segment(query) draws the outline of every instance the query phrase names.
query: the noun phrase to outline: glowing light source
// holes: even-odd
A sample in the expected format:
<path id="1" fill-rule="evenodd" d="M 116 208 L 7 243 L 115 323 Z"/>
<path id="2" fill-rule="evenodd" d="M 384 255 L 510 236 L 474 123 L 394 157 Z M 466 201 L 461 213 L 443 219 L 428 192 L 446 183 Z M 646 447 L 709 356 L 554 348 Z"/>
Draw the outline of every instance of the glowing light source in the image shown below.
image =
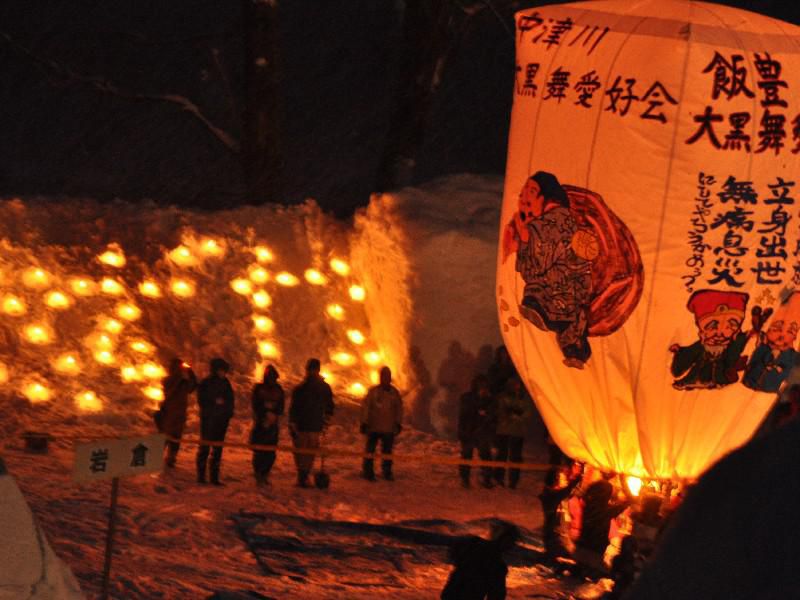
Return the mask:
<path id="1" fill-rule="evenodd" d="M 225 251 L 225 245 L 212 238 L 205 238 L 201 243 L 201 250 L 205 256 L 218 258 L 224 255 Z"/>
<path id="2" fill-rule="evenodd" d="M 326 313 L 332 318 L 338 321 L 342 321 L 345 316 L 345 311 L 343 307 L 338 304 L 329 304 L 326 308 Z"/>
<path id="3" fill-rule="evenodd" d="M 102 411 L 103 406 L 102 402 L 95 392 L 89 390 L 80 392 L 74 396 L 75 403 L 79 410 L 86 412 L 98 412 Z"/>
<path id="4" fill-rule="evenodd" d="M 155 363 L 151 362 L 147 362 L 142 365 L 139 369 L 140 373 L 146 378 L 151 379 L 160 379 L 166 376 L 166 372 L 163 367 Z"/>
<path id="5" fill-rule="evenodd" d="M 115 341 L 105 333 L 99 332 L 95 332 L 86 337 L 85 342 L 86 347 L 95 350 L 113 350 L 115 347 Z"/>
<path id="6" fill-rule="evenodd" d="M 123 365 L 120 370 L 120 376 L 123 381 L 127 383 L 128 382 L 141 381 L 143 378 L 139 371 L 135 366 L 129 365 Z"/>
<path id="7" fill-rule="evenodd" d="M 198 264 L 198 260 L 187 246 L 183 245 L 179 245 L 168 253 L 168 258 L 177 265 L 186 267 Z"/>
<path id="8" fill-rule="evenodd" d="M 314 269 L 308 269 L 304 272 L 304 276 L 307 281 L 313 285 L 325 285 L 328 280 L 323 274 L 318 271 Z"/>
<path id="9" fill-rule="evenodd" d="M 151 298 L 160 298 L 162 294 L 160 287 L 155 281 L 151 280 L 144 280 L 138 287 L 140 294 L 146 297 Z"/>
<path id="10" fill-rule="evenodd" d="M 360 382 L 353 382 L 348 388 L 349 393 L 355 396 L 364 396 L 367 391 L 366 387 Z"/>
<path id="11" fill-rule="evenodd" d="M 121 332 L 124 326 L 121 322 L 115 319 L 111 318 L 104 318 L 100 323 L 100 328 L 109 333 L 113 334 L 117 334 Z"/>
<path id="12" fill-rule="evenodd" d="M 260 355 L 265 358 L 276 358 L 280 355 L 278 349 L 274 343 L 266 341 L 259 341 L 258 344 L 258 350 Z"/>
<path id="13" fill-rule="evenodd" d="M 89 279 L 80 277 L 70 279 L 70 287 L 73 293 L 79 296 L 86 297 L 96 294 L 97 290 L 97 286 L 95 282 Z"/>
<path id="14" fill-rule="evenodd" d="M 94 357 L 95 361 L 103 365 L 109 366 L 116 363 L 116 359 L 112 353 L 108 350 L 100 350 L 94 353 Z"/>
<path id="15" fill-rule="evenodd" d="M 625 478 L 625 480 L 627 486 L 633 496 L 638 497 L 640 493 L 643 483 L 641 479 L 637 477 L 629 476 Z"/>
<path id="16" fill-rule="evenodd" d="M 268 333 L 273 331 L 275 326 L 274 322 L 268 317 L 261 315 L 254 315 L 253 320 L 255 329 L 261 332 Z"/>
<path id="17" fill-rule="evenodd" d="M 118 280 L 110 278 L 105 278 L 101 280 L 101 291 L 105 294 L 113 296 L 121 296 L 124 292 L 124 287 Z"/>
<path id="18" fill-rule="evenodd" d="M 170 289 L 175 296 L 181 298 L 188 298 L 194 296 L 196 291 L 196 287 L 193 281 L 185 279 L 172 278 L 170 285 Z"/>
<path id="19" fill-rule="evenodd" d="M 299 279 L 295 276 L 287 272 L 283 271 L 276 275 L 275 280 L 281 285 L 287 287 L 293 287 L 299 284 Z"/>
<path id="20" fill-rule="evenodd" d="M 154 386 L 148 386 L 143 389 L 143 393 L 149 398 L 156 401 L 160 401 L 164 399 L 164 395 L 163 391 L 160 387 Z"/>
<path id="21" fill-rule="evenodd" d="M 19 316 L 24 315 L 27 311 L 27 307 L 23 299 L 13 295 L 9 294 L 3 298 L 2 306 L 3 312 L 11 316 Z"/>
<path id="22" fill-rule="evenodd" d="M 43 384 L 39 382 L 29 382 L 22 387 L 22 394 L 32 403 L 47 402 L 51 397 L 51 391 Z"/>
<path id="23" fill-rule="evenodd" d="M 250 279 L 255 283 L 261 284 L 265 283 L 269 280 L 270 276 L 268 271 L 262 267 L 256 264 L 248 269 L 248 275 Z"/>
<path id="24" fill-rule="evenodd" d="M 351 329 L 347 331 L 347 335 L 348 339 L 355 344 L 360 345 L 364 343 L 366 338 L 359 330 L 355 329 Z"/>
<path id="25" fill-rule="evenodd" d="M 126 262 L 125 256 L 120 246 L 116 242 L 108 245 L 107 250 L 96 258 L 102 263 L 117 268 L 121 268 L 125 266 Z"/>
<path id="26" fill-rule="evenodd" d="M 379 371 L 373 369 L 370 373 L 370 380 L 373 385 L 377 385 L 380 381 L 380 375 Z"/>
<path id="27" fill-rule="evenodd" d="M 356 362 L 356 358 L 351 354 L 346 352 L 341 351 L 335 353 L 331 356 L 332 360 L 338 364 L 344 366 L 350 366 Z"/>
<path id="28" fill-rule="evenodd" d="M 381 362 L 381 356 L 379 352 L 375 351 L 372 351 L 365 353 L 363 357 L 365 361 L 368 365 L 375 366 Z"/>
<path id="29" fill-rule="evenodd" d="M 338 258 L 333 258 L 330 262 L 330 266 L 333 271 L 341 276 L 345 276 L 349 275 L 350 271 L 350 266 L 344 261 Z"/>
<path id="30" fill-rule="evenodd" d="M 231 281 L 230 285 L 234 292 L 238 294 L 245 295 L 250 295 L 253 289 L 250 281 L 246 279 L 242 278 L 236 278 Z"/>
<path id="31" fill-rule="evenodd" d="M 263 263 L 268 263 L 274 261 L 274 256 L 271 250 L 264 246 L 257 246 L 252 250 L 256 256 L 258 262 Z"/>
<path id="32" fill-rule="evenodd" d="M 260 290 L 254 293 L 253 293 L 251 297 L 254 304 L 259 308 L 265 308 L 270 306 L 272 302 L 270 295 L 264 290 Z"/>
<path id="33" fill-rule="evenodd" d="M 121 318 L 128 321 L 134 321 L 138 320 L 141 316 L 141 311 L 136 305 L 129 303 L 119 303 L 116 308 L 115 313 Z"/>
<path id="34" fill-rule="evenodd" d="M 9 378 L 9 375 L 8 370 L 5 364 L 1 362 L 0 363 L 0 384 L 4 384 L 8 382 Z"/>
<path id="35" fill-rule="evenodd" d="M 32 267 L 24 270 L 22 277 L 23 284 L 27 287 L 33 289 L 39 289 L 47 287 L 50 283 L 51 275 L 42 269 L 37 267 Z"/>
<path id="36" fill-rule="evenodd" d="M 358 302 L 364 301 L 365 297 L 365 291 L 363 287 L 358 285 L 352 285 L 349 289 L 349 294 L 351 298 L 355 301 L 360 301 Z"/>
<path id="37" fill-rule="evenodd" d="M 73 354 L 65 353 L 57 357 L 53 362 L 53 368 L 58 372 L 67 375 L 73 376 L 79 374 L 81 371 L 81 366 L 79 361 Z"/>
<path id="38" fill-rule="evenodd" d="M 26 326 L 23 331 L 25 339 L 32 344 L 41 345 L 49 344 L 52 340 L 53 335 L 51 330 L 47 325 L 39 323 L 34 323 Z"/>
<path id="39" fill-rule="evenodd" d="M 320 375 L 328 384 L 332 384 L 334 382 L 334 378 L 333 376 L 329 371 L 325 370 L 321 370 Z"/>
<path id="40" fill-rule="evenodd" d="M 60 291 L 52 291 L 46 294 L 45 298 L 45 302 L 48 306 L 57 310 L 63 310 L 69 308 L 73 302 L 72 298 Z"/>
<path id="41" fill-rule="evenodd" d="M 135 340 L 130 342 L 129 347 L 135 352 L 148 355 L 153 353 L 155 349 L 153 345 L 143 340 Z"/>

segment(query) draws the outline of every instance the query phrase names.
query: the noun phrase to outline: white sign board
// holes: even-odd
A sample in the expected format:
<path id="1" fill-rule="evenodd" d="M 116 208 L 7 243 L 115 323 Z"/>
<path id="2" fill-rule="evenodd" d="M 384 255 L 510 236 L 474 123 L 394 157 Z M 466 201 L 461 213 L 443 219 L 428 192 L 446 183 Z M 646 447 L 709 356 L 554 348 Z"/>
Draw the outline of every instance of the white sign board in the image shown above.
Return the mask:
<path id="1" fill-rule="evenodd" d="M 165 436 L 160 433 L 148 436 L 125 439 L 98 440 L 76 445 L 74 468 L 74 479 L 78 481 L 88 481 L 131 476 L 147 473 L 157 472 L 162 469 Z"/>

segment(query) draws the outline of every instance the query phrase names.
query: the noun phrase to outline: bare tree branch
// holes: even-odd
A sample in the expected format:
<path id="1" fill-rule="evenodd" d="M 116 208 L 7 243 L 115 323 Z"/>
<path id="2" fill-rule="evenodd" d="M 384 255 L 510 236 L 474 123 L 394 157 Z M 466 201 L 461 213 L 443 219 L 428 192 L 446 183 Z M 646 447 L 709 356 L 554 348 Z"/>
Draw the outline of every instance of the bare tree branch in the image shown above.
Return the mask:
<path id="1" fill-rule="evenodd" d="M 133 92 L 122 89 L 114 83 L 102 77 L 84 75 L 51 59 L 39 56 L 4 32 L 0 32 L 0 38 L 32 60 L 58 75 L 68 83 L 80 83 L 92 87 L 98 91 L 119 97 L 139 101 L 148 101 L 172 104 L 191 115 L 197 120 L 201 122 L 212 135 L 233 153 L 238 153 L 240 149 L 240 143 L 224 130 L 216 126 L 203 113 L 200 107 L 184 96 L 173 94 L 154 94 Z"/>

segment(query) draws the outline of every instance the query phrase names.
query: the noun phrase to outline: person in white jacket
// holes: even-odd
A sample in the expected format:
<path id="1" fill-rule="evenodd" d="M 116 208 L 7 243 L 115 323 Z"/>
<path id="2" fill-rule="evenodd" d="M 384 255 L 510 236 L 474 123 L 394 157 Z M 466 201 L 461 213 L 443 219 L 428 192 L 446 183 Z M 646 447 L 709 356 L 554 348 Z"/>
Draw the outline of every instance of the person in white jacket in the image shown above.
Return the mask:
<path id="1" fill-rule="evenodd" d="M 361 419 L 361 433 L 366 434 L 366 454 L 374 454 L 379 440 L 381 443 L 381 452 L 384 456 L 391 455 L 395 436 L 399 434 L 402 429 L 403 408 L 400 393 L 391 383 L 392 374 L 390 369 L 384 365 L 380 372 L 380 383 L 369 390 L 362 404 Z M 374 462 L 372 458 L 363 459 L 362 476 L 369 481 L 375 481 Z M 382 471 L 384 479 L 393 481 L 392 460 L 384 458 L 382 462 Z"/>

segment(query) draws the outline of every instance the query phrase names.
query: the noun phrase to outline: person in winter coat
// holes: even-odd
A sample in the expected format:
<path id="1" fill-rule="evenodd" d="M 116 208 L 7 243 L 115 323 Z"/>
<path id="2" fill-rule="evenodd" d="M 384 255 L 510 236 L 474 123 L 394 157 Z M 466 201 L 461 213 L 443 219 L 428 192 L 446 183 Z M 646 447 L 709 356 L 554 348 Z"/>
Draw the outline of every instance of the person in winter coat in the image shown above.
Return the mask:
<path id="1" fill-rule="evenodd" d="M 332 390 L 320 375 L 320 360 L 313 358 L 306 363 L 306 379 L 292 391 L 292 401 L 289 413 L 289 427 L 293 440 L 294 446 L 299 449 L 315 449 L 320 447 L 320 437 L 334 411 L 334 406 Z M 294 456 L 298 474 L 297 485 L 304 488 L 311 487 L 308 478 L 313 466 L 315 454 L 296 453 Z"/>
<path id="2" fill-rule="evenodd" d="M 225 437 L 229 422 L 234 412 L 234 395 L 232 387 L 226 376 L 229 370 L 229 366 L 227 362 L 219 357 L 210 361 L 210 375 L 199 384 L 198 391 L 198 402 L 200 409 L 201 440 L 223 442 Z M 221 485 L 219 478 L 221 460 L 223 447 L 215 445 L 211 451 L 211 459 L 209 471 L 211 484 Z M 197 460 L 197 479 L 199 483 L 206 483 L 206 467 L 210 446 L 202 444 L 198 447 Z"/>
<path id="3" fill-rule="evenodd" d="M 614 489 L 609 480 L 613 475 L 604 473 L 603 478 L 591 484 L 586 490 L 583 496 L 584 505 L 581 532 L 576 544 L 574 559 L 592 574 L 597 575 L 606 573 L 604 555 L 609 542 L 609 533 L 612 520 L 624 511 L 630 504 L 630 498 L 619 502 L 613 498 Z"/>
<path id="4" fill-rule="evenodd" d="M 399 391 L 391 383 L 391 370 L 385 365 L 380 371 L 380 383 L 369 390 L 362 404 L 361 413 L 361 433 L 367 435 L 365 453 L 372 455 L 375 451 L 379 440 L 381 443 L 381 454 L 391 456 L 394 439 L 402 430 L 403 405 Z M 373 458 L 364 458 L 362 468 L 362 476 L 369 481 L 375 481 L 374 462 Z M 384 458 L 382 462 L 383 478 L 390 481 L 394 479 L 392 471 L 392 460 Z"/>
<path id="5" fill-rule="evenodd" d="M 492 459 L 491 450 L 496 427 L 497 408 L 495 399 L 490 392 L 489 379 L 484 375 L 478 375 L 473 379 L 470 391 L 463 394 L 460 399 L 460 406 L 458 422 L 458 437 L 461 444 L 461 458 L 471 460 L 476 449 L 480 459 L 488 461 Z M 464 488 L 470 487 L 470 479 L 471 467 L 467 465 L 459 465 L 459 474 Z M 488 488 L 492 487 L 492 467 L 482 467 L 482 485 Z"/>
<path id="6" fill-rule="evenodd" d="M 190 367 L 179 358 L 175 358 L 170 362 L 168 374 L 162 381 L 162 389 L 164 398 L 159 407 L 160 418 L 158 424 L 159 432 L 171 438 L 181 438 L 186 422 L 188 402 L 188 397 L 197 387 L 196 376 Z M 167 453 L 165 463 L 167 467 L 174 467 L 181 442 L 167 440 L 166 445 Z"/>
<path id="7" fill-rule="evenodd" d="M 251 401 L 252 405 L 253 423 L 250 439 L 250 444 L 273 445 L 278 445 L 279 429 L 279 418 L 284 412 L 284 390 L 278 382 L 279 374 L 276 368 L 272 365 L 268 365 L 264 373 L 263 382 L 256 385 L 253 390 Z M 256 483 L 261 486 L 268 484 L 268 477 L 276 458 L 276 451 L 266 451 L 254 450 L 252 460 Z"/>
<path id="8" fill-rule="evenodd" d="M 497 347 L 493 362 L 489 367 L 488 372 L 488 382 L 491 394 L 497 399 L 505 390 L 508 380 L 514 377 L 518 377 L 516 369 L 506 347 L 501 345 Z"/>
<path id="9" fill-rule="evenodd" d="M 499 397 L 498 406 L 498 417 L 495 442 L 497 449 L 496 461 L 501 461 L 522 462 L 522 450 L 529 419 L 533 413 L 533 407 L 530 399 L 524 391 L 521 381 L 517 377 L 513 377 L 508 380 L 505 392 Z M 517 486 L 520 476 L 520 470 L 511 468 L 509 475 L 509 485 L 513 490 Z M 495 480 L 500 486 L 505 486 L 505 468 L 499 466 L 495 471 Z"/>
<path id="10" fill-rule="evenodd" d="M 494 526 L 490 540 L 485 540 L 478 537 L 472 537 L 451 547 L 449 554 L 454 567 L 441 594 L 441 600 L 504 600 L 506 596 L 506 578 L 508 569 L 503 555 L 514 547 L 519 536 L 519 529 L 511 523 L 501 522 Z"/>
<path id="11" fill-rule="evenodd" d="M 561 485 L 561 469 L 552 468 L 545 474 L 545 487 L 539 495 L 544 518 L 542 532 L 546 558 L 555 559 L 561 556 L 569 556 L 570 553 L 562 540 L 558 515 L 558 509 L 562 502 L 568 498 L 581 481 L 581 474 L 574 475 L 565 485 Z"/>

